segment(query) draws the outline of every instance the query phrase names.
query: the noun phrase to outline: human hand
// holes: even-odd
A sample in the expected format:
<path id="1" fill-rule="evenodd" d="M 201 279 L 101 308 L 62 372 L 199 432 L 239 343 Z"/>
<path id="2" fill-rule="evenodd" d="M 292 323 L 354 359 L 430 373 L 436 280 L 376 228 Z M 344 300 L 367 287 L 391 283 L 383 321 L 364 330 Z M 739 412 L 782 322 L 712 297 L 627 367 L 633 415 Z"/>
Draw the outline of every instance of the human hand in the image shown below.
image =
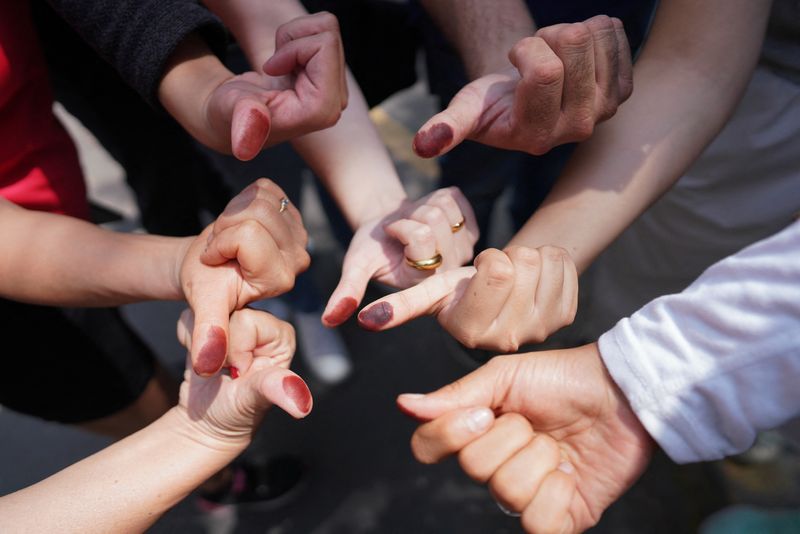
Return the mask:
<path id="1" fill-rule="evenodd" d="M 495 499 L 506 509 L 521 514 L 522 526 L 529 532 L 580 532 L 597 523 L 604 510 L 635 482 L 648 463 L 653 447 L 651 439 L 604 368 L 596 344 L 573 349 L 496 357 L 477 370 L 452 384 L 428 395 L 401 395 L 398 400 L 399 409 L 423 422 L 413 435 L 411 445 L 415 458 L 424 463 L 434 463 L 451 454 L 457 454 L 462 470 L 477 482 L 486 483 Z"/>
<path id="2" fill-rule="evenodd" d="M 475 258 L 474 267 L 466 267 L 437 274 L 408 289 L 387 296 L 365 307 L 358 316 L 359 324 L 366 329 L 379 331 L 395 327 L 422 315 L 434 315 L 442 326 L 461 343 L 470 348 L 479 348 L 504 352 L 515 352 L 522 344 L 543 341 L 557 330 L 572 323 L 577 309 L 578 281 L 576 268 L 568 253 L 561 248 L 549 246 L 536 249 L 514 246 L 505 251 L 486 249 Z"/>
<path id="3" fill-rule="evenodd" d="M 336 17 L 328 12 L 295 18 L 277 29 L 275 54 L 263 65 L 264 74 L 249 72 L 228 78 L 215 88 L 206 101 L 205 112 L 208 130 L 200 141 L 217 150 L 232 153 L 240 160 L 253 159 L 266 144 L 273 145 L 295 137 L 335 125 L 347 103 L 347 89 L 343 47 Z"/>
<path id="4" fill-rule="evenodd" d="M 305 249 L 307 237 L 299 212 L 293 205 L 282 201 L 287 198 L 281 188 L 269 180 L 262 178 L 250 185 L 232 200 L 218 219 L 188 245 L 188 250 L 181 256 L 179 272 L 180 286 L 195 315 L 191 359 L 196 373 L 206 376 L 213 375 L 223 366 L 227 351 L 229 314 L 253 301 L 277 295 L 293 288 L 295 276 L 309 267 L 310 258 Z"/>
<path id="5" fill-rule="evenodd" d="M 457 187 L 438 190 L 415 202 L 407 201 L 396 211 L 364 223 L 355 233 L 344 258 L 341 279 L 331 296 L 322 317 L 323 323 L 329 326 L 337 326 L 349 318 L 362 300 L 369 281 L 373 279 L 392 286 L 404 288 L 414 285 L 436 272 L 442 272 L 460 267 L 472 258 L 474 245 L 477 240 L 479 233 L 473 212 L 469 203 Z M 438 253 L 442 256 L 441 266 L 431 270 L 420 270 L 409 265 L 406 259 L 419 261 L 434 257 Z"/>
<path id="6" fill-rule="evenodd" d="M 597 16 L 580 23 L 555 25 L 540 29 L 535 35 L 521 40 L 509 51 L 509 59 L 515 68 L 478 78 L 460 90 L 445 110 L 429 119 L 419 130 L 414 140 L 414 149 L 419 156 L 428 158 L 442 155 L 466 139 L 497 147 L 540 155 L 561 144 L 585 140 L 592 134 L 595 124 L 611 117 L 632 92 L 632 67 L 629 46 L 620 20 L 603 16 Z"/>
<path id="7" fill-rule="evenodd" d="M 295 350 L 295 337 L 293 327 L 267 313 L 250 309 L 235 311 L 230 317 L 230 341 L 227 363 L 231 368 L 230 376 L 219 374 L 209 378 L 197 376 L 188 364 L 180 390 L 179 411 L 191 422 L 191 426 L 202 439 L 228 446 L 247 445 L 267 409 L 275 404 L 297 419 L 310 414 L 313 401 L 307 386 L 303 380 L 288 369 Z M 191 352 L 194 316 L 190 310 L 185 310 L 179 319 L 177 329 L 178 339 Z"/>

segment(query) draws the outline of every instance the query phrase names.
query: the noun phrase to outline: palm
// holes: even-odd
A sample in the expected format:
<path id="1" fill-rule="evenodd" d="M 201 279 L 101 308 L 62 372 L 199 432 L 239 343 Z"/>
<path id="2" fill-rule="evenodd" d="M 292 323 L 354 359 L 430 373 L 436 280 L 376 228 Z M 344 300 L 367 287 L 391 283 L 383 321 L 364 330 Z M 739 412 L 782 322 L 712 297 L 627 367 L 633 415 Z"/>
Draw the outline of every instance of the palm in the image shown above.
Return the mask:
<path id="1" fill-rule="evenodd" d="M 570 510 L 576 525 L 581 529 L 589 528 L 598 521 L 602 512 L 634 482 L 645 468 L 651 452 L 652 443 L 646 432 L 630 410 L 620 399 L 614 385 L 600 389 L 591 385 L 608 384 L 609 379 L 600 361 L 590 367 L 579 353 L 566 352 L 521 356 L 509 356 L 515 363 L 512 373 L 504 373 L 513 380 L 500 408 L 502 412 L 516 412 L 528 418 L 536 432 L 545 432 L 557 441 L 575 467 L 578 485 Z"/>

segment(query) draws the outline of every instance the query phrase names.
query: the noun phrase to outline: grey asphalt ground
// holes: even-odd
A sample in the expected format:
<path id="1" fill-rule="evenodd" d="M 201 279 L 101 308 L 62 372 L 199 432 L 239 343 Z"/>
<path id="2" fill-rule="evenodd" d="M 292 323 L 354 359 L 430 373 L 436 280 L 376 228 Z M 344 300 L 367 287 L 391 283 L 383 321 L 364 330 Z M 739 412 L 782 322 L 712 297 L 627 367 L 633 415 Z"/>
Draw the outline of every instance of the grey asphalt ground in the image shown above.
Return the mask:
<path id="1" fill-rule="evenodd" d="M 475 366 L 464 351 L 431 320 L 422 320 L 380 335 L 362 331 L 350 320 L 341 330 L 355 364 L 355 374 L 345 383 L 332 387 L 310 381 L 315 397 L 315 411 L 300 423 L 273 409 L 248 454 L 257 459 L 283 453 L 300 454 L 309 464 L 307 476 L 300 488 L 281 503 L 261 508 L 224 509 L 212 516 L 199 514 L 191 497 L 168 513 L 151 530 L 158 533 L 240 532 L 245 533 L 485 533 L 519 532 L 518 521 L 501 513 L 486 490 L 463 476 L 454 460 L 435 466 L 421 466 L 413 460 L 407 443 L 415 425 L 398 412 L 393 401 L 398 393 L 430 391 L 469 372 Z M 737 496 L 719 463 L 677 467 L 658 455 L 640 484 L 606 515 L 597 532 L 693 532 L 701 518 Z M 66 426 L 46 423 L 0 408 L 0 495 L 31 484 L 107 445 L 108 441 Z M 129 227 L 136 227 L 136 207 L 122 180 L 122 173 L 86 133 L 75 129 L 93 198 L 123 214 Z M 174 338 L 174 325 L 181 306 L 175 303 L 144 303 L 125 307 L 125 314 L 170 370 L 180 370 L 184 355 Z M 315 243 L 313 275 L 325 296 L 329 294 L 338 279 L 341 250 L 331 237 L 318 204 L 308 188 L 302 211 Z M 403 146 L 403 131 L 411 131 L 432 108 L 419 87 L 384 105 L 376 119 L 390 146 Z M 435 167 L 412 160 L 406 151 L 395 148 L 393 155 L 409 188 L 417 195 L 434 186 Z M 800 504 L 791 489 L 784 504 Z M 366 300 L 381 296 L 381 289 L 372 287 Z M 305 373 L 301 359 L 296 358 L 296 371 Z M 9 525 L 0 525 L 1 532 L 13 532 Z M 497 238 L 501 239 L 504 226 L 501 219 Z"/>

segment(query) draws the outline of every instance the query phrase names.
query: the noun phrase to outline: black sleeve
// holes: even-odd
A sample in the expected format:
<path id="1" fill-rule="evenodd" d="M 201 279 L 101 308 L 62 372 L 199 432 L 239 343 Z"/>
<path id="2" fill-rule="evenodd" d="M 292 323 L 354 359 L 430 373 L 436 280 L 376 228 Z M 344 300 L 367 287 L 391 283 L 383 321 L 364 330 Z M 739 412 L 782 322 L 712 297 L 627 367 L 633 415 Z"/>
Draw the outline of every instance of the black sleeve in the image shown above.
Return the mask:
<path id="1" fill-rule="evenodd" d="M 183 0 L 48 0 L 55 10 L 107 61 L 116 69 L 124 80 L 152 105 L 158 106 L 157 91 L 167 60 L 180 42 L 191 33 L 196 32 L 204 39 L 215 54 L 222 57 L 226 46 L 226 32 L 219 19 L 195 1 Z"/>

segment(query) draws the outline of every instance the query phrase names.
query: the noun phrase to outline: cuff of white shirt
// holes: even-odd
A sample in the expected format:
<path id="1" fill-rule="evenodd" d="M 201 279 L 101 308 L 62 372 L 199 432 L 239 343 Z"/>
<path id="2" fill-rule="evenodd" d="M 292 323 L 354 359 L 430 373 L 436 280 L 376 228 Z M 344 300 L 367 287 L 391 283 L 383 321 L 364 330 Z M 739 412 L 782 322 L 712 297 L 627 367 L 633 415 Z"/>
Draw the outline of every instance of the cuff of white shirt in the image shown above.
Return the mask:
<path id="1" fill-rule="evenodd" d="M 629 402 L 634 412 L 647 431 L 671 459 L 677 463 L 687 463 L 722 458 L 728 453 L 727 444 L 706 428 L 704 424 L 694 417 L 691 403 L 680 394 L 662 387 L 663 380 L 655 366 L 649 364 L 649 354 L 642 349 L 630 326 L 628 319 L 622 319 L 614 328 L 602 335 L 598 341 L 599 352 L 608 371 Z"/>

